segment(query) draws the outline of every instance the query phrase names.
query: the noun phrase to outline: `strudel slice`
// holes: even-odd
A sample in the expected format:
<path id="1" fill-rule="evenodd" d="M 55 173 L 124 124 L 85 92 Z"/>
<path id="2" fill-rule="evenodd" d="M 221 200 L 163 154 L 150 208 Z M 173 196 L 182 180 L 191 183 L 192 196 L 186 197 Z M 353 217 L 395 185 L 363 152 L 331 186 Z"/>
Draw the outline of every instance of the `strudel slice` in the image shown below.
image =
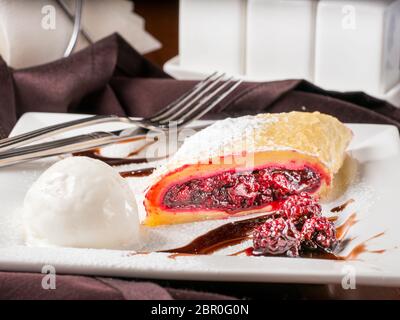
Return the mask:
<path id="1" fill-rule="evenodd" d="M 153 176 L 154 181 L 146 193 L 144 204 L 147 212 L 145 224 L 151 226 L 180 223 L 248 214 L 258 212 L 266 212 L 278 209 L 280 204 L 289 196 L 303 192 L 323 197 L 329 188 L 333 177 L 343 164 L 346 149 L 352 137 L 352 132 L 336 118 L 321 113 L 291 112 L 278 114 L 262 114 L 222 120 L 186 139 L 183 145 L 164 167 L 157 170 Z"/>

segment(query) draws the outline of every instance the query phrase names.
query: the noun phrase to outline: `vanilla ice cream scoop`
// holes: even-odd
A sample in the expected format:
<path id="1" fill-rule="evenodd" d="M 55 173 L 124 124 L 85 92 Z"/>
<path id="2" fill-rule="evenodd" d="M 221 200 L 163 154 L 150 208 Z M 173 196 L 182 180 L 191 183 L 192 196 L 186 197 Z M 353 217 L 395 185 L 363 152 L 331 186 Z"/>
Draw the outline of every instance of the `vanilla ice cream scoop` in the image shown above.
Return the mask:
<path id="1" fill-rule="evenodd" d="M 110 166 L 100 161 L 85 157 L 70 157 L 56 163 L 44 172 L 30 188 L 24 200 L 24 221 L 27 233 L 27 244 L 92 248 L 100 248 L 121 249 L 134 246 L 139 243 L 139 218 L 135 198 L 126 181 Z"/>

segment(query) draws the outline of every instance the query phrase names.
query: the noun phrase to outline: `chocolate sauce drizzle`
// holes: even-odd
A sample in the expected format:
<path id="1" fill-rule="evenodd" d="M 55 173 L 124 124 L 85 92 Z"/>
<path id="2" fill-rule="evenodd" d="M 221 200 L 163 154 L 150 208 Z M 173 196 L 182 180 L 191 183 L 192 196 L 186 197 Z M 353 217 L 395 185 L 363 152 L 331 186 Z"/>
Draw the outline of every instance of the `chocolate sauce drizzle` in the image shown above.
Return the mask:
<path id="1" fill-rule="evenodd" d="M 124 178 L 131 177 L 143 177 L 151 175 L 154 171 L 155 169 L 154 167 L 150 167 L 148 168 L 124 171 L 118 173 Z"/>
<path id="2" fill-rule="evenodd" d="M 99 160 L 108 164 L 111 166 L 118 166 L 122 165 L 133 164 L 146 163 L 164 159 L 166 157 L 152 158 L 147 158 L 143 157 L 137 158 L 120 158 L 106 157 L 101 155 L 100 153 L 100 149 L 92 149 L 90 150 L 73 153 L 73 156 L 84 156 Z"/>
<path id="3" fill-rule="evenodd" d="M 134 150 L 127 155 L 129 156 L 124 158 L 106 157 L 101 155 L 101 148 L 96 148 L 84 151 L 73 153 L 73 156 L 84 156 L 99 160 L 108 164 L 111 166 L 117 166 L 131 164 L 146 163 L 161 160 L 166 158 L 166 156 L 154 158 L 146 158 L 142 157 L 130 158 L 131 157 L 137 155 L 148 147 L 156 142 L 157 138 L 155 137 L 154 139 L 146 143 L 142 146 Z M 131 139 L 119 142 L 117 143 L 120 144 L 127 143 L 136 141 L 144 139 L 141 137 L 136 138 L 134 137 Z"/>
<path id="4" fill-rule="evenodd" d="M 351 227 L 357 223 L 358 221 L 356 213 L 352 213 L 346 220 L 344 223 L 336 227 L 336 235 L 338 239 L 345 239 Z"/>
<path id="5" fill-rule="evenodd" d="M 272 213 L 256 217 L 228 223 L 214 229 L 198 237 L 185 246 L 169 250 L 159 251 L 165 253 L 171 253 L 168 257 L 174 259 L 180 256 L 203 255 L 211 254 L 221 249 L 244 242 L 246 240 L 251 239 L 251 235 L 254 228 L 262 224 L 268 219 L 274 216 Z M 349 229 L 358 222 L 356 214 L 353 213 L 341 224 L 336 228 L 337 236 L 339 240 L 339 244 L 333 253 L 316 250 L 309 250 L 300 252 L 300 257 L 304 258 L 338 260 L 356 260 L 361 253 L 371 253 L 380 254 L 385 252 L 385 250 L 368 250 L 367 242 L 373 239 L 383 236 L 383 232 L 376 235 L 355 246 L 346 256 L 340 255 L 354 239 L 346 238 Z M 250 247 L 229 255 L 232 256 L 247 255 L 249 256 L 253 255 L 253 249 Z M 345 204 L 339 207 L 345 208 Z M 277 257 L 276 255 L 269 255 L 272 257 Z M 287 257 L 283 255 L 278 257 Z M 351 203 L 351 200 L 346 203 Z"/>
<path id="6" fill-rule="evenodd" d="M 332 213 L 336 213 L 344 211 L 347 206 L 355 201 L 354 199 L 350 199 L 344 203 L 343 204 L 333 208 L 330 210 Z"/>
<path id="7" fill-rule="evenodd" d="M 130 152 L 126 158 L 122 158 L 106 157 L 101 155 L 101 148 L 96 148 L 84 151 L 78 152 L 71 154 L 74 156 L 84 156 L 89 157 L 93 159 L 99 160 L 112 166 L 117 166 L 131 164 L 146 163 L 164 159 L 167 157 L 151 158 L 129 158 L 136 155 L 137 155 L 158 140 L 156 137 L 154 139 L 146 143 L 142 146 Z M 133 170 L 119 172 L 122 178 L 135 177 L 143 177 L 151 175 L 155 169 L 154 167 L 145 168 Z M 126 140 L 118 142 L 120 144 L 143 140 L 142 136 L 138 138 L 134 137 L 133 138 Z"/>
<path id="8" fill-rule="evenodd" d="M 164 251 L 160 251 L 163 252 L 177 254 L 210 254 L 223 248 L 240 243 L 249 238 L 254 228 L 264 223 L 267 219 L 271 217 L 271 213 L 257 217 L 228 223 L 214 229 L 198 237 L 188 244 L 182 247 Z"/>

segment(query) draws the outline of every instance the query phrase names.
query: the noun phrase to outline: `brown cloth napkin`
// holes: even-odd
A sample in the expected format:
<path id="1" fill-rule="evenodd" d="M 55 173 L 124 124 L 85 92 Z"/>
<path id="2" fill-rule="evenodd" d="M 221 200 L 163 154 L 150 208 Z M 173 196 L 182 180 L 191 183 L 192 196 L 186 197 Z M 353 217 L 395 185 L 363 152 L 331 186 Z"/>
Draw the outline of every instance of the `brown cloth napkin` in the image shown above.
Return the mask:
<path id="1" fill-rule="evenodd" d="M 6 137 L 18 119 L 23 113 L 31 111 L 149 116 L 182 94 L 192 86 L 194 82 L 174 80 L 141 56 L 118 35 L 113 35 L 69 57 L 44 65 L 22 70 L 11 70 L 0 57 L 0 137 Z M 347 122 L 392 124 L 400 128 L 400 110 L 383 101 L 368 96 L 359 92 L 349 93 L 327 92 L 303 80 L 286 80 L 263 83 L 244 83 L 209 116 L 216 117 L 234 116 L 264 112 L 282 112 L 294 110 L 312 111 L 316 110 L 333 115 Z M 137 282 L 126 280 L 61 275 L 57 277 L 57 290 L 42 290 L 40 286 L 42 275 L 31 273 L 12 273 L 0 272 L 0 299 L 22 298 L 55 299 L 69 298 L 74 299 L 219 299 L 229 298 L 227 296 L 169 288 L 150 282 Z"/>
<path id="2" fill-rule="evenodd" d="M 164 287 L 152 282 L 146 281 L 136 281 L 96 277 L 64 275 L 56 275 L 56 289 L 42 289 L 42 280 L 45 275 L 38 273 L 24 273 L 0 272 L 0 300 L 12 299 L 25 300 L 37 299 L 42 300 L 143 300 L 224 300 L 233 298 L 225 295 L 189 290 Z"/>

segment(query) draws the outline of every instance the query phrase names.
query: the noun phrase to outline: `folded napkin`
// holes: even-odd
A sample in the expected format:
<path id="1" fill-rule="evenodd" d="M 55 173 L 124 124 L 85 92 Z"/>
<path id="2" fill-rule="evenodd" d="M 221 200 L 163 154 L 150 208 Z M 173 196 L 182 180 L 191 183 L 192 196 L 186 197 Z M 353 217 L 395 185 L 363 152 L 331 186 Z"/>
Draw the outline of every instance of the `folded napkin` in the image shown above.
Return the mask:
<path id="1" fill-rule="evenodd" d="M 146 60 L 131 47 L 119 35 L 112 35 L 69 57 L 49 64 L 22 70 L 12 70 L 0 59 L 0 137 L 6 137 L 21 115 L 30 111 L 128 115 L 133 116 L 149 116 L 175 99 L 193 86 L 194 82 L 174 80 L 153 64 Z M 372 98 L 360 92 L 350 93 L 327 92 L 301 79 L 259 83 L 244 83 L 208 116 L 216 118 L 264 112 L 282 112 L 294 110 L 319 111 L 333 115 L 346 122 L 393 124 L 400 129 L 400 110 L 383 101 Z M 118 299 L 222 299 L 228 296 L 166 288 L 151 282 L 139 282 L 117 279 L 71 276 L 57 276 L 57 290 L 40 290 L 41 274 L 0 272 L 0 298 L 77 298 Z M 218 286 L 212 285 L 213 290 L 221 292 L 234 292 L 235 284 Z M 297 289 L 296 293 L 307 292 Z M 268 292 L 274 291 L 273 287 Z"/>
<path id="2" fill-rule="evenodd" d="M 0 0 L 0 53 L 8 64 L 16 68 L 34 66 L 56 60 L 63 56 L 69 42 L 73 29 L 73 17 L 75 13 L 75 0 L 62 0 L 63 6 L 55 0 L 42 0 L 28 1 Z M 145 30 L 145 22 L 143 18 L 133 12 L 134 3 L 129 0 L 97 0 L 95 1 L 83 1 L 81 24 L 82 33 L 78 37 L 74 50 L 75 52 L 102 38 L 114 32 L 119 32 L 127 42 L 134 46 L 140 53 L 145 54 L 160 48 L 162 44 Z M 64 13 L 63 7 L 67 10 Z"/>

